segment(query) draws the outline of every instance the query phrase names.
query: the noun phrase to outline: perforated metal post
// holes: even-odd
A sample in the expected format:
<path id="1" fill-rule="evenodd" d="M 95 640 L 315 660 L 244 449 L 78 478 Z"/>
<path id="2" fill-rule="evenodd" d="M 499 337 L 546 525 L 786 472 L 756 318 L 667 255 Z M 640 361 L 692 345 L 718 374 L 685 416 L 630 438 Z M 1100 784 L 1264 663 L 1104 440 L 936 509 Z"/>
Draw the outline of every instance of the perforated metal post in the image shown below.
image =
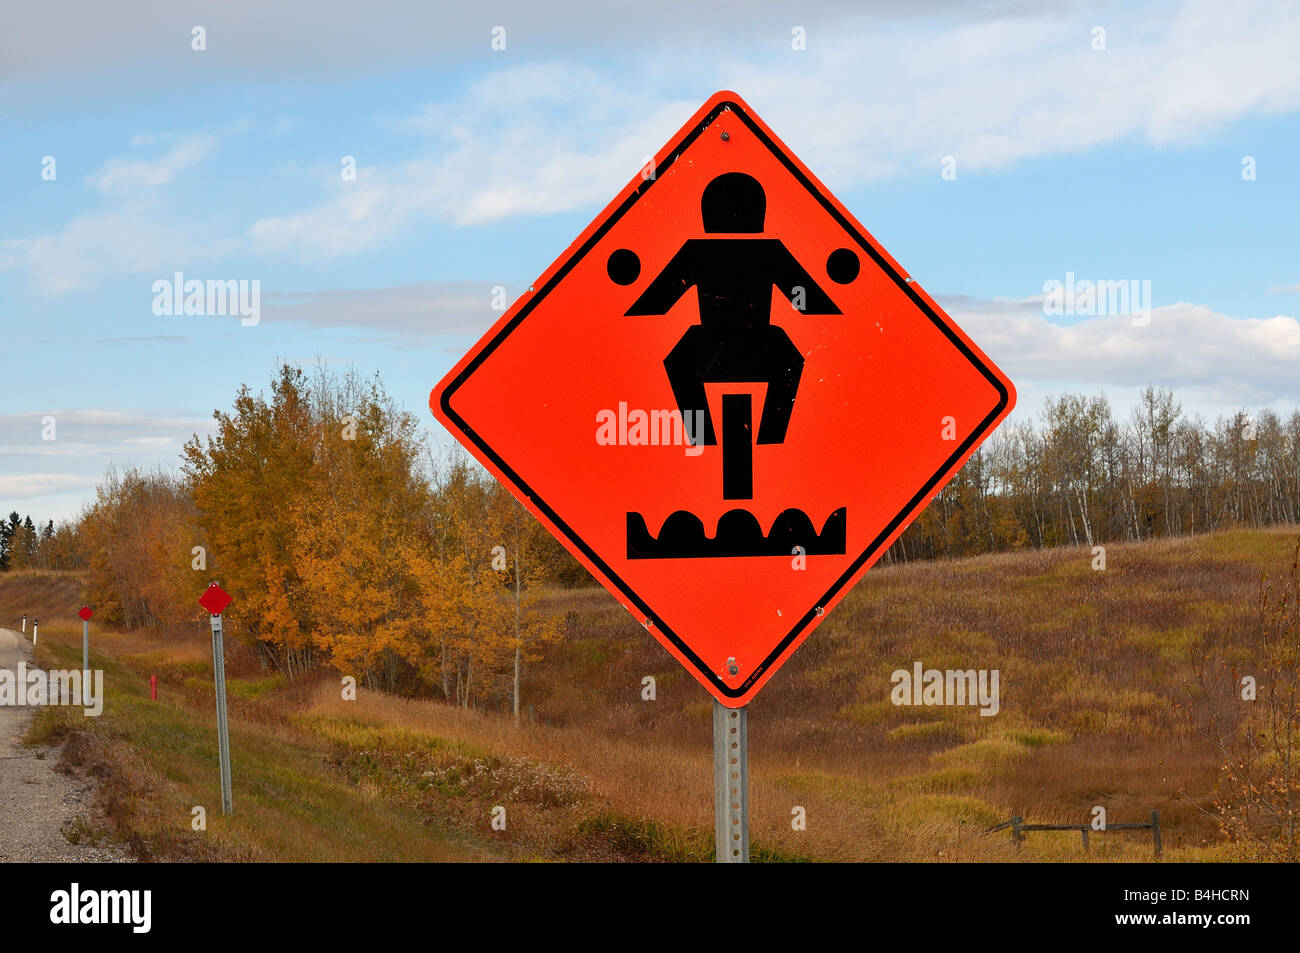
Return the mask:
<path id="1" fill-rule="evenodd" d="M 88 659 L 89 649 L 88 620 L 83 619 L 83 672 L 89 672 L 89 667 Z"/>
<path id="2" fill-rule="evenodd" d="M 715 818 L 715 860 L 719 863 L 747 863 L 749 859 L 747 727 L 747 708 L 727 708 L 715 700 L 713 724 L 714 742 Z"/>
<path id="3" fill-rule="evenodd" d="M 226 815 L 233 814 L 233 801 L 226 701 L 226 683 L 224 667 L 224 654 L 221 615 L 212 615 L 211 620 L 218 733 L 222 811 Z"/>

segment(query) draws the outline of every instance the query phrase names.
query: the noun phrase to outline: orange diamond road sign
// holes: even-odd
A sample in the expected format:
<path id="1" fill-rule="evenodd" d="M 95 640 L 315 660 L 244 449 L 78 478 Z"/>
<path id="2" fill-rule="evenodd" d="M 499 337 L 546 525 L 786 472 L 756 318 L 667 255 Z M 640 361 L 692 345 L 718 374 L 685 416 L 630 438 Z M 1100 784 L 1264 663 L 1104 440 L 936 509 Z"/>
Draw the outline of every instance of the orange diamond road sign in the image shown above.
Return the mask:
<path id="1" fill-rule="evenodd" d="M 648 629 L 726 707 L 746 704 L 1008 413 L 1015 402 L 1012 384 L 736 94 L 722 91 L 711 98 L 432 391 L 432 412 Z"/>

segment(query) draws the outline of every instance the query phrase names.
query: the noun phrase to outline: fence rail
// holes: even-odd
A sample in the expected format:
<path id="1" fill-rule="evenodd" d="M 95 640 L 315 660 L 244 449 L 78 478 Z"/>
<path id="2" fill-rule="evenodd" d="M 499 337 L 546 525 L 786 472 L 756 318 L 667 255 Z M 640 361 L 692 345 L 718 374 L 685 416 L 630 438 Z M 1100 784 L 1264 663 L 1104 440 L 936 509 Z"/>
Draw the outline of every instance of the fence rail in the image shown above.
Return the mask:
<path id="1" fill-rule="evenodd" d="M 1021 816 L 1014 816 L 1007 821 L 989 828 L 984 833 L 989 834 L 1010 828 L 1013 844 L 1019 849 L 1024 839 L 1024 833 L 1031 831 L 1080 831 L 1084 850 L 1089 850 L 1090 845 L 1089 836 L 1092 831 L 1100 832 L 1126 830 L 1151 830 L 1154 855 L 1158 860 L 1162 854 L 1162 841 L 1158 811 L 1152 810 L 1148 822 L 1108 824 L 1100 828 L 1094 828 L 1089 824 L 1026 824 Z"/>

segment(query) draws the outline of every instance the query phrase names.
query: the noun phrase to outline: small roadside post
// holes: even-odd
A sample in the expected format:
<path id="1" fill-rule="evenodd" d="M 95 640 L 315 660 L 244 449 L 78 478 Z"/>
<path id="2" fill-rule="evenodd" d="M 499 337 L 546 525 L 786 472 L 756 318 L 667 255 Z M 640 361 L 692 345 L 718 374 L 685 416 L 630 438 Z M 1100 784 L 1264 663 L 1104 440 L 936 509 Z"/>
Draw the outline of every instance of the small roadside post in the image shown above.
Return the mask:
<path id="1" fill-rule="evenodd" d="M 25 613 L 22 617 L 22 633 L 25 634 L 26 632 L 26 625 L 27 617 Z"/>
<path id="2" fill-rule="evenodd" d="M 83 664 L 82 668 L 83 672 L 89 672 L 89 667 L 88 657 L 89 651 L 89 646 L 88 623 L 94 612 L 84 604 L 78 613 L 83 622 Z"/>
<path id="3" fill-rule="evenodd" d="M 33 618 L 33 646 L 37 645 L 39 619 Z"/>
<path id="4" fill-rule="evenodd" d="M 233 814 L 233 801 L 226 701 L 226 686 L 224 666 L 224 655 L 221 613 L 231 600 L 230 596 L 214 581 L 199 599 L 199 604 L 210 613 L 213 651 L 219 754 L 220 783 L 223 815 Z"/>

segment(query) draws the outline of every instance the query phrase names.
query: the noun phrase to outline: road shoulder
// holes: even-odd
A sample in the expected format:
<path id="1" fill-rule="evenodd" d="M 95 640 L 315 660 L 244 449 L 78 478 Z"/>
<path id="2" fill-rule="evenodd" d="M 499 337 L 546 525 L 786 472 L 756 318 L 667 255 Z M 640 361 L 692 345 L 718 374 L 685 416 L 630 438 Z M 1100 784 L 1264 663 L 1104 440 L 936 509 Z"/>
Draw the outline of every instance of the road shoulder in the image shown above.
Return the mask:
<path id="1" fill-rule="evenodd" d="M 47 746 L 25 747 L 21 740 L 35 713 L 33 708 L 0 705 L 0 862 L 121 862 L 130 860 L 125 851 L 115 845 L 72 844 L 64 834 L 65 829 L 89 830 L 94 789 L 90 782 L 58 771 L 60 748 Z M 16 672 L 20 661 L 32 666 L 32 647 L 19 632 L 0 628 L 0 670 Z"/>

